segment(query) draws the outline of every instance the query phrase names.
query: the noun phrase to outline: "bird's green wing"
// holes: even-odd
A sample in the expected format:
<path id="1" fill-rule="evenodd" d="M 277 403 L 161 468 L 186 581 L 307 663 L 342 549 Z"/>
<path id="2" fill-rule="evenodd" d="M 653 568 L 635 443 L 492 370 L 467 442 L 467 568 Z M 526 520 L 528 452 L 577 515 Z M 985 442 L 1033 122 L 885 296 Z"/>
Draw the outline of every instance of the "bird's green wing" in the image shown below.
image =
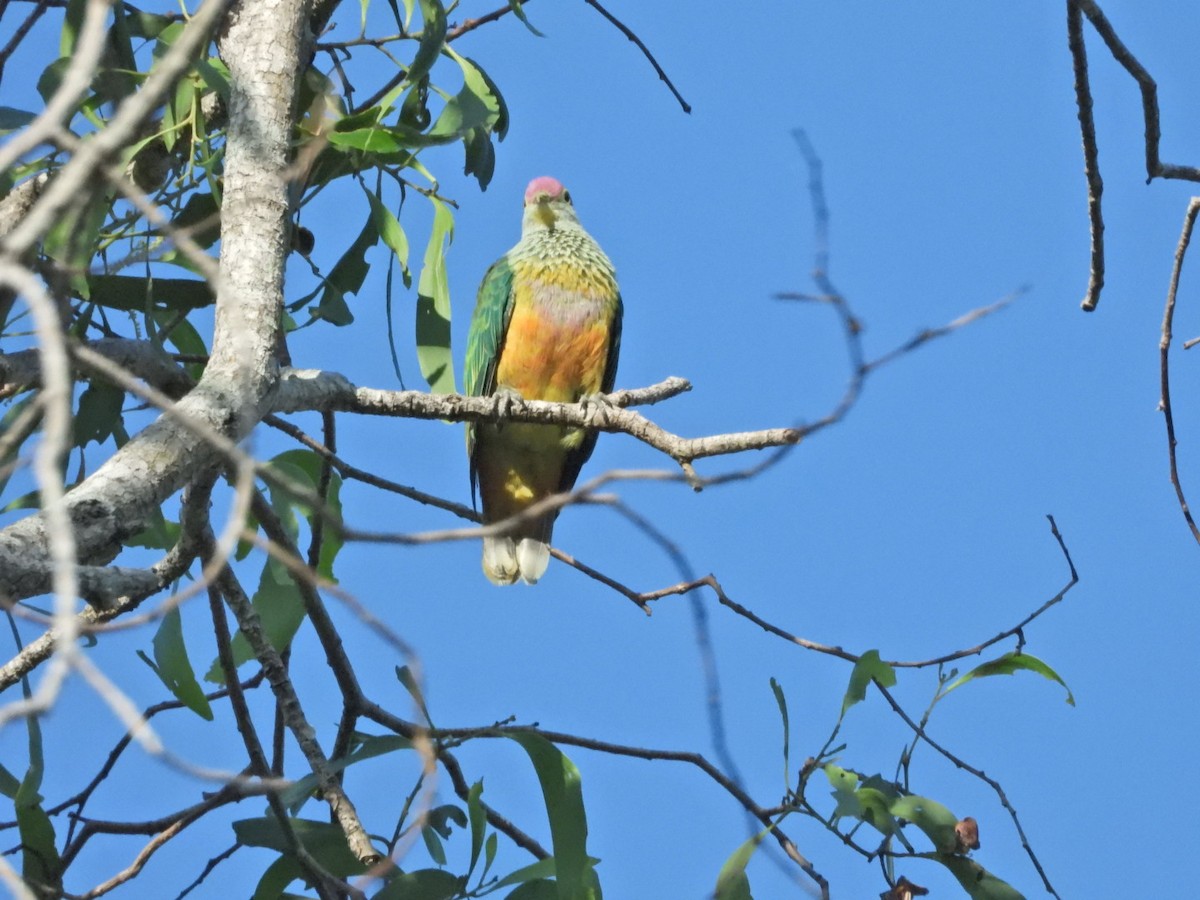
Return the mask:
<path id="1" fill-rule="evenodd" d="M 470 396 L 489 396 L 495 389 L 496 368 L 512 312 L 512 291 L 513 273 L 507 257 L 502 257 L 488 269 L 480 286 L 469 332 L 464 369 L 464 392 Z M 466 430 L 467 447 L 471 462 L 472 493 L 474 494 L 476 475 L 474 454 L 475 436 L 475 423 L 468 423 Z"/>

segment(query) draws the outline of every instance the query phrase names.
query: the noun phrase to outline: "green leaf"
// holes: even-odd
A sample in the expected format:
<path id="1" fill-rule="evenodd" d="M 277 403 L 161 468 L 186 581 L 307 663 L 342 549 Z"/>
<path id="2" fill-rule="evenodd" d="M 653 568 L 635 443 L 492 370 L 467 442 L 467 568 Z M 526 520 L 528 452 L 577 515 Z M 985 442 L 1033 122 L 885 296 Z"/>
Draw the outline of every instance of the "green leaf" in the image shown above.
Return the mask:
<path id="1" fill-rule="evenodd" d="M 0 106 L 0 135 L 9 133 L 25 126 L 36 118 L 37 114 L 6 106 Z"/>
<path id="2" fill-rule="evenodd" d="M 953 853 L 957 847 L 958 843 L 955 827 L 958 821 L 957 817 L 946 807 L 930 799 L 915 795 L 907 795 L 892 802 L 890 810 L 891 815 L 911 822 L 929 837 L 938 853 Z"/>
<path id="3" fill-rule="evenodd" d="M 468 795 L 468 815 L 471 833 L 471 850 L 470 861 L 467 876 L 473 873 L 483 846 L 487 822 L 486 815 L 481 799 L 483 788 L 483 782 L 481 780 L 476 782 L 470 787 Z"/>
<path id="4" fill-rule="evenodd" d="M 579 772 L 573 763 L 553 744 L 538 734 L 531 732 L 519 732 L 506 735 L 522 746 L 533 764 L 539 778 L 548 816 L 556 865 L 556 880 L 558 888 L 558 900 L 587 900 L 595 895 L 589 875 L 591 867 L 586 850 L 587 827 Z"/>
<path id="5" fill-rule="evenodd" d="M 207 282 L 199 280 L 155 277 L 150 280 L 136 276 L 106 275 L 87 275 L 87 282 L 90 299 L 106 308 L 137 312 L 144 312 L 150 305 L 163 307 L 180 312 L 203 308 L 213 305 L 215 298 Z"/>
<path id="6" fill-rule="evenodd" d="M 448 207 L 436 197 L 430 197 L 436 212 L 418 283 L 418 298 L 416 316 L 416 338 L 418 359 L 423 376 L 434 393 L 455 393 L 455 375 L 451 353 L 451 313 L 449 289 L 444 256 L 447 242 L 453 240 L 453 218 Z"/>
<path id="7" fill-rule="evenodd" d="M 157 40 L 153 49 L 153 55 L 156 61 L 162 58 L 182 33 L 185 25 L 183 21 L 175 20 L 162 29 L 157 36 Z"/>
<path id="8" fill-rule="evenodd" d="M 137 63 L 134 55 L 125 4 L 114 4 L 112 10 L 113 24 L 108 34 L 105 63 L 99 70 L 93 80 L 93 87 L 98 95 L 108 102 L 115 104 L 136 90 L 143 76 L 137 72 Z"/>
<path id="9" fill-rule="evenodd" d="M 475 128 L 464 138 L 465 156 L 464 175 L 474 175 L 480 185 L 481 190 L 485 190 L 494 173 L 495 165 L 495 150 L 490 138 L 490 134 L 485 128 Z"/>
<path id="10" fill-rule="evenodd" d="M 14 808 L 22 850 L 22 872 L 26 881 L 43 885 L 52 893 L 61 891 L 61 861 L 57 850 L 53 825 L 41 806 L 42 798 L 39 791 L 44 775 L 43 740 L 37 716 L 25 717 L 28 740 L 28 768 L 13 796 Z M 31 695 L 28 680 L 21 679 L 23 697 L 28 700 Z"/>
<path id="11" fill-rule="evenodd" d="M 446 804 L 430 809 L 426 816 L 427 825 L 444 838 L 449 839 L 453 831 L 451 822 L 461 828 L 467 827 L 468 818 L 459 807 L 453 804 Z"/>
<path id="12" fill-rule="evenodd" d="M 422 836 L 427 850 L 432 860 L 439 866 L 445 867 L 447 859 L 441 838 L 436 830 L 429 826 L 425 826 L 422 830 Z"/>
<path id="13" fill-rule="evenodd" d="M 479 67 L 471 60 L 452 51 L 447 51 L 462 68 L 464 84 L 461 90 L 447 101 L 429 133 L 430 137 L 461 137 L 472 129 L 482 126 L 491 127 L 500 119 L 501 103 L 491 84 L 483 75 Z"/>
<path id="14" fill-rule="evenodd" d="M 15 798 L 16 794 L 20 787 L 20 781 L 4 766 L 0 764 L 0 793 L 11 799 Z"/>
<path id="15" fill-rule="evenodd" d="M 362 873 L 366 868 L 354 855 L 349 848 L 343 831 L 339 826 L 320 821 L 292 818 L 287 821 L 303 847 L 332 874 L 341 877 Z M 233 822 L 233 829 L 239 842 L 248 846 L 264 847 L 290 856 L 289 844 L 279 821 L 271 815 L 259 818 L 242 820 Z"/>
<path id="16" fill-rule="evenodd" d="M 447 900 L 459 896 L 466 882 L 463 878 L 441 869 L 422 869 L 416 871 L 398 874 L 372 896 L 372 900 Z"/>
<path id="17" fill-rule="evenodd" d="M 72 62 L 72 58 L 68 56 L 57 59 L 51 63 L 44 69 L 39 77 L 36 88 L 44 102 L 49 103 L 51 99 L 57 92 L 61 84 L 65 72 Z"/>
<path id="18" fill-rule="evenodd" d="M 263 629 L 271 645 L 277 650 L 282 650 L 288 646 L 305 617 L 304 604 L 292 577 L 283 564 L 269 557 L 263 568 L 258 589 L 252 599 L 252 604 L 260 618 Z M 254 658 L 254 653 L 244 635 L 239 631 L 233 638 L 231 644 L 235 665 L 239 666 Z M 226 683 L 219 659 L 213 662 L 205 677 L 207 681 L 218 684 Z"/>
<path id="19" fill-rule="evenodd" d="M 948 685 L 943 692 L 943 697 L 951 691 L 972 680 L 983 677 L 998 675 L 1012 675 L 1019 671 L 1030 671 L 1061 685 L 1067 692 L 1066 702 L 1074 707 L 1075 703 L 1073 695 L 1063 679 L 1046 663 L 1034 656 L 1014 651 L 980 665 L 961 676 Z"/>
<path id="20" fill-rule="evenodd" d="M 165 16 L 140 11 L 126 5 L 125 12 L 127 27 L 131 35 L 146 39 L 155 39 L 168 27 L 172 24 L 172 20 Z"/>
<path id="21" fill-rule="evenodd" d="M 789 722 L 786 698 L 781 687 L 774 677 L 771 677 L 769 682 L 777 703 L 781 716 L 783 732 L 784 789 L 790 791 L 790 783 L 789 743 L 790 741 Z"/>
<path id="22" fill-rule="evenodd" d="M 411 669 L 408 665 L 394 667 L 397 678 L 421 710 L 426 719 L 430 719 L 422 692 Z"/>
<path id="23" fill-rule="evenodd" d="M 78 408 L 74 418 L 74 445 L 81 447 L 92 441 L 101 444 L 116 433 L 121 424 L 122 418 L 121 414 L 124 394 L 121 390 L 103 382 L 93 382 L 80 396 Z"/>
<path id="24" fill-rule="evenodd" d="M 216 57 L 211 57 L 207 59 L 197 61 L 194 65 L 197 73 L 208 90 L 212 91 L 228 103 L 230 99 L 230 73 L 223 60 Z"/>
<path id="25" fill-rule="evenodd" d="M 877 680 L 883 687 L 893 687 L 896 682 L 896 675 L 891 666 L 881 660 L 877 650 L 870 650 L 860 656 L 853 669 L 848 687 L 844 696 L 841 714 L 842 717 L 852 706 L 865 699 L 866 689 L 873 680 Z"/>
<path id="26" fill-rule="evenodd" d="M 493 887 L 498 888 L 519 884 L 534 880 L 552 879 L 556 872 L 555 859 L 550 857 L 525 866 L 498 880 Z"/>
<path id="27" fill-rule="evenodd" d="M 373 121 L 359 128 L 349 128 L 353 117 L 347 117 L 339 122 L 326 136 L 333 147 L 344 147 L 379 154 L 393 154 L 412 149 L 449 143 L 455 139 L 454 135 L 430 138 L 419 132 L 402 125 L 386 126 Z"/>
<path id="28" fill-rule="evenodd" d="M 440 55 L 445 43 L 447 28 L 447 18 L 444 6 L 439 0 L 419 0 L 423 19 L 423 28 L 419 39 L 418 48 L 406 74 L 405 81 L 411 84 L 417 83 L 427 75 Z"/>
<path id="29" fill-rule="evenodd" d="M 313 318 L 327 320 L 338 327 L 353 323 L 354 317 L 345 301 L 345 294 L 355 294 L 361 289 L 369 270 L 365 257 L 367 251 L 378 242 L 379 235 L 372 218 L 368 217 L 359 235 L 335 265 L 326 278 L 321 297 L 316 307 L 309 307 Z"/>
<path id="30" fill-rule="evenodd" d="M 317 492 L 324 460 L 316 451 L 297 449 L 279 454 L 269 463 L 272 470 L 299 485 Z M 292 496 L 285 487 L 273 484 L 270 488 L 272 504 L 293 536 L 297 535 L 292 507 L 300 508 L 311 528 L 318 514 L 307 501 Z M 344 545 L 344 539 L 339 529 L 326 521 L 317 568 L 319 574 L 334 581 L 333 565 L 339 551 Z M 340 490 L 343 478 L 335 471 L 331 471 L 324 505 L 337 522 L 341 522 Z"/>
<path id="31" fill-rule="evenodd" d="M 65 58 L 73 56 L 78 38 L 84 19 L 88 0 L 68 0 L 60 37 L 59 56 Z"/>
<path id="32" fill-rule="evenodd" d="M 220 237 L 220 222 L 219 211 L 216 199 L 212 193 L 192 193 L 177 216 L 172 219 L 171 224 L 173 228 L 181 228 L 196 229 L 189 232 L 192 240 L 205 249 L 210 246 Z"/>
<path id="33" fill-rule="evenodd" d="M 484 872 L 480 879 L 486 878 L 487 871 L 490 871 L 495 859 L 498 848 L 498 837 L 495 831 L 488 834 L 484 849 Z"/>
<path id="34" fill-rule="evenodd" d="M 199 333 L 191 322 L 178 316 L 176 312 L 163 308 L 156 308 L 153 312 L 151 318 L 158 326 L 165 327 L 169 325 L 171 329 L 166 335 L 166 339 L 179 353 L 204 357 L 208 355 L 208 349 Z M 187 363 L 185 368 L 194 380 L 198 381 L 203 372 L 203 363 Z M 162 333 L 157 331 L 155 336 L 161 339 Z"/>
<path id="35" fill-rule="evenodd" d="M 491 141 L 493 131 L 503 140 L 508 126 L 507 108 L 495 84 L 475 62 L 448 49 L 447 53 L 459 64 L 463 72 L 464 85 L 457 95 L 448 99 L 436 122 L 429 132 L 430 137 L 462 137 L 465 151 L 465 174 L 474 175 L 484 191 L 494 173 L 495 151 Z"/>
<path id="36" fill-rule="evenodd" d="M 873 827 L 885 836 L 893 834 L 897 829 L 897 824 L 891 814 L 890 810 L 893 798 L 874 788 L 863 786 L 856 793 L 856 797 L 861 808 L 860 819 Z"/>
<path id="37" fill-rule="evenodd" d="M 973 900 L 1025 900 L 1024 895 L 1005 882 L 990 873 L 973 860 L 962 856 L 939 856 L 938 860 L 952 873 Z"/>
<path id="38" fill-rule="evenodd" d="M 532 25 L 523 9 L 523 0 L 508 0 L 509 5 L 515 15 L 526 27 L 531 33 L 538 37 L 544 37 L 546 36 Z"/>
<path id="39" fill-rule="evenodd" d="M 39 803 L 27 805 L 18 803 L 15 807 L 15 811 L 22 852 L 22 876 L 26 882 L 51 889 L 54 896 L 62 890 L 61 878 L 62 870 L 61 860 L 56 847 L 54 828 L 48 816 Z"/>
<path id="40" fill-rule="evenodd" d="M 559 894 L 556 881 L 544 880 L 527 881 L 506 895 L 506 900 L 557 900 Z"/>
<path id="41" fill-rule="evenodd" d="M 183 638 L 181 614 L 177 607 L 170 610 L 163 618 L 153 640 L 153 645 L 157 673 L 169 690 L 188 708 L 206 720 L 213 721 L 213 712 L 195 676 Z"/>
<path id="42" fill-rule="evenodd" d="M 36 394 L 30 394 L 13 404 L 0 419 L 0 433 L 13 442 L 0 455 L 0 495 L 7 486 L 12 474 L 12 469 L 5 471 L 5 467 L 16 460 L 25 441 L 36 432 L 36 428 L 28 427 L 24 436 L 18 441 L 12 433 L 12 427 L 22 415 L 38 398 Z M 37 419 L 32 423 L 36 425 Z"/>
<path id="43" fill-rule="evenodd" d="M 394 254 L 404 273 L 408 272 L 409 245 L 405 234 L 397 218 L 383 203 L 379 197 L 363 187 L 371 207 L 372 218 L 379 236 Z"/>
<path id="44" fill-rule="evenodd" d="M 85 299 L 90 299 L 90 280 L 84 274 L 91 264 L 105 220 L 110 210 L 111 199 L 105 189 L 96 189 L 89 196 L 77 198 L 77 202 L 82 204 L 74 213 L 58 216 L 43 240 L 43 253 L 65 265 L 71 273 L 70 285 L 73 291 Z M 136 279 L 142 284 L 141 297 L 145 295 L 144 279 Z"/>
<path id="45" fill-rule="evenodd" d="M 147 523 L 144 529 L 123 542 L 127 546 L 136 546 L 148 549 L 169 550 L 177 543 L 181 530 L 179 524 L 165 519 L 160 509 L 154 509 L 146 518 Z"/>
<path id="46" fill-rule="evenodd" d="M 252 900 L 281 900 L 285 895 L 286 888 L 292 883 L 303 876 L 304 870 L 293 856 L 283 855 L 275 859 L 265 870 L 256 887 Z"/>
<path id="47" fill-rule="evenodd" d="M 770 829 L 765 829 L 739 846 L 724 863 L 718 874 L 713 900 L 752 900 L 749 881 L 744 869 Z"/>
<path id="48" fill-rule="evenodd" d="M 862 806 L 858 798 L 857 791 L 859 780 L 857 775 L 832 763 L 827 763 L 822 768 L 833 789 L 832 794 L 837 802 L 831 818 L 837 819 L 843 817 L 860 818 L 862 811 Z"/>

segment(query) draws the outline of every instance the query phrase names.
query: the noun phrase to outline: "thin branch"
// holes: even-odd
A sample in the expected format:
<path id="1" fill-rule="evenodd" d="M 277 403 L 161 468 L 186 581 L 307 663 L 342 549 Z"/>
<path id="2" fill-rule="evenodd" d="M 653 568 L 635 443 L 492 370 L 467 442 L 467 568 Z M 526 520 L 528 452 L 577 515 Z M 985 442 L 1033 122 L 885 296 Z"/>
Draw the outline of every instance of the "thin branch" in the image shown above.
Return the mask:
<path id="1" fill-rule="evenodd" d="M 1147 183 L 1157 177 L 1193 181 L 1200 181 L 1200 168 L 1163 163 L 1160 158 L 1161 129 L 1156 83 L 1153 78 L 1121 40 L 1105 15 L 1094 0 L 1070 0 L 1074 5 L 1081 9 L 1104 42 L 1115 60 L 1122 66 L 1137 83 L 1141 94 L 1145 127 L 1145 148 Z"/>
<path id="2" fill-rule="evenodd" d="M 448 30 L 446 37 L 447 44 L 480 27 L 495 21 L 514 11 L 511 3 L 476 18 L 468 18 L 458 25 Z M 527 5 L 532 0 L 522 0 L 521 6 Z"/>
<path id="3" fill-rule="evenodd" d="M 386 479 L 352 465 L 338 456 L 330 449 L 293 424 L 273 414 L 264 417 L 264 423 L 292 437 L 300 443 L 322 456 L 345 479 L 358 481 L 386 491 L 398 494 L 426 505 L 437 507 L 469 521 L 479 521 L 479 516 L 472 508 Z"/>
<path id="4" fill-rule="evenodd" d="M 685 595 L 701 587 L 708 587 L 715 593 L 719 603 L 771 634 L 805 649 L 857 663 L 860 656 L 839 646 L 828 645 L 798 636 L 764 619 L 747 607 L 730 598 L 714 575 L 710 574 L 704 577 L 647 592 L 635 593 L 623 585 L 616 585 L 616 589 L 643 603 L 650 603 L 668 596 Z M 1064 556 L 1069 569 L 1070 579 L 1062 589 L 1015 625 L 991 638 L 967 649 L 959 650 L 934 658 L 917 661 L 887 660 L 887 664 L 895 668 L 925 668 L 980 654 L 985 649 L 1009 637 L 1018 638 L 1018 648 L 1024 644 L 1023 630 L 1033 621 L 1064 599 L 1066 593 L 1080 580 L 1063 538 L 1052 516 L 1048 516 L 1052 534 Z"/>
<path id="5" fill-rule="evenodd" d="M 1168 447 L 1170 479 L 1175 491 L 1178 503 L 1194 539 L 1200 544 L 1200 533 L 1184 494 L 1178 470 L 1176 452 L 1177 441 L 1170 395 L 1169 352 L 1172 339 L 1173 318 L 1184 259 L 1189 245 L 1197 216 L 1200 211 L 1200 197 L 1192 197 L 1187 208 L 1182 232 L 1176 249 L 1161 329 L 1160 348 L 1160 408 L 1164 415 Z"/>
<path id="6" fill-rule="evenodd" d="M 1119 37 L 1111 23 L 1094 0 L 1067 0 L 1068 44 L 1073 63 L 1076 100 L 1084 151 L 1091 237 L 1091 262 L 1088 288 L 1081 307 L 1086 311 L 1095 310 L 1105 281 L 1104 228 L 1101 207 L 1103 184 L 1099 168 L 1098 151 L 1087 57 L 1082 22 L 1084 15 L 1101 38 L 1112 56 L 1136 82 L 1141 94 L 1144 125 L 1144 148 L 1147 183 L 1156 178 L 1200 181 L 1200 168 L 1163 163 L 1160 155 L 1161 133 L 1160 114 L 1155 80 Z"/>
<path id="7" fill-rule="evenodd" d="M 533 838 L 480 799 L 479 802 L 489 823 L 493 828 L 509 837 L 516 845 L 526 850 L 539 860 L 549 858 L 551 854 Z M 469 799 L 470 788 L 463 774 L 457 759 L 450 751 L 443 748 L 437 751 L 437 758 L 446 770 L 456 794 L 465 801 Z"/>
<path id="8" fill-rule="evenodd" d="M 210 586 L 209 591 L 210 611 L 217 642 L 218 658 L 226 683 L 230 686 L 229 697 L 237 728 L 242 737 L 250 762 L 250 771 L 262 777 L 270 777 L 273 773 L 255 729 L 252 717 L 237 678 L 237 667 L 232 650 L 232 640 L 220 591 Z M 336 900 L 348 886 L 331 875 L 311 856 L 296 835 L 289 814 L 276 791 L 268 794 L 268 801 L 276 820 L 279 824 L 290 853 L 294 856 L 310 882 L 314 884 L 322 900 Z"/>
<path id="9" fill-rule="evenodd" d="M 652 66 L 661 81 L 666 85 L 678 102 L 685 113 L 690 114 L 692 110 L 690 105 L 684 99 L 673 83 L 650 51 L 637 35 L 600 4 L 597 0 L 583 0 L 587 4 L 595 9 L 627 38 L 636 45 Z"/>
<path id="10" fill-rule="evenodd" d="M 176 896 L 175 900 L 181 900 L 203 883 L 211 872 L 221 863 L 229 858 L 243 846 L 240 842 L 236 842 L 209 860 L 195 880 L 187 886 Z"/>
<path id="11" fill-rule="evenodd" d="M 315 731 L 309 723 L 277 651 L 267 639 L 256 611 L 230 569 L 225 568 L 216 583 L 236 617 L 239 627 L 265 670 L 275 696 L 283 708 L 288 725 L 318 782 L 320 791 L 345 834 L 350 849 L 359 860 L 368 865 L 374 864 L 382 857 L 373 846 L 353 804 L 329 769 L 329 762 L 316 739 Z"/>
<path id="12" fill-rule="evenodd" d="M 733 797 L 745 809 L 771 830 L 772 835 L 784 851 L 820 888 L 822 897 L 828 900 L 828 883 L 764 809 L 728 776 L 699 753 L 656 749 L 624 745 L 535 727 L 498 725 L 481 728 L 428 729 L 428 735 L 436 741 L 451 740 L 458 742 L 469 740 L 502 737 L 512 734 L 535 733 L 555 744 L 575 746 L 601 753 L 647 760 L 661 760 L 685 763 L 696 767 Z M 365 701 L 362 710 L 363 715 L 380 725 L 404 736 L 410 735 L 417 727 L 369 701 Z"/>
<path id="13" fill-rule="evenodd" d="M 1077 109 L 1082 136 L 1088 193 L 1088 204 L 1091 240 L 1091 261 L 1087 291 L 1081 305 L 1084 311 L 1093 311 L 1098 303 L 1105 276 L 1104 241 L 1104 225 L 1101 203 L 1103 184 L 1100 172 L 1085 42 L 1082 29 L 1081 4 L 1078 0 L 1068 0 L 1067 7 L 1068 43 L 1073 62 Z"/>
<path id="14" fill-rule="evenodd" d="M 1023 847 L 1042 880 L 1045 888 L 1053 897 L 1059 897 L 1049 880 L 1025 833 L 1016 810 L 1007 797 L 1000 783 L 955 755 L 930 737 L 918 723 L 914 722 L 886 688 L 873 678 L 874 684 L 892 708 L 914 732 L 932 748 L 957 767 L 968 772 L 990 786 L 1010 816 L 1017 831 Z"/>
<path id="15" fill-rule="evenodd" d="M 8 43 L 0 51 L 0 79 L 2 79 L 4 67 L 11 56 L 37 22 L 51 5 L 49 0 L 37 0 L 36 5 L 14 32 Z"/>
<path id="16" fill-rule="evenodd" d="M 99 771 L 83 789 L 60 803 L 46 810 L 47 814 L 52 816 L 60 814 L 70 807 L 75 806 L 75 819 L 81 813 L 91 796 L 107 778 L 124 752 L 131 743 L 132 737 L 127 733 L 120 738 L 109 753 Z M 185 708 L 179 699 L 161 702 L 146 708 L 141 715 L 148 720 L 163 712 Z M 264 679 L 264 674 L 261 670 L 238 685 L 242 691 L 251 690 L 258 687 Z M 211 702 L 224 698 L 229 695 L 229 688 L 223 688 L 205 694 L 205 699 Z M 70 832 L 66 842 L 70 843 Z"/>

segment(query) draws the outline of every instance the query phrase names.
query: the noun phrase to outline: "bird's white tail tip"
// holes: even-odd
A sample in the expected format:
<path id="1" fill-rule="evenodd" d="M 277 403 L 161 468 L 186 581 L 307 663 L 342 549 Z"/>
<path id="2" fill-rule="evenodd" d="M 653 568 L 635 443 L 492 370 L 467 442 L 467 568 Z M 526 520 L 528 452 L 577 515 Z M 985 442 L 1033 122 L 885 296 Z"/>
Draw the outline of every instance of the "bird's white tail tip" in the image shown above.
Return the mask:
<path id="1" fill-rule="evenodd" d="M 521 568 L 518 561 L 516 544 L 511 537 L 483 537 L 482 569 L 489 580 L 498 585 L 510 585 L 516 582 L 521 573 Z"/>
<path id="2" fill-rule="evenodd" d="M 520 576 L 527 583 L 534 584 L 542 577 L 547 569 L 550 558 L 550 548 L 547 543 L 533 538 L 526 537 L 521 539 L 516 549 L 516 556 L 519 564 Z"/>

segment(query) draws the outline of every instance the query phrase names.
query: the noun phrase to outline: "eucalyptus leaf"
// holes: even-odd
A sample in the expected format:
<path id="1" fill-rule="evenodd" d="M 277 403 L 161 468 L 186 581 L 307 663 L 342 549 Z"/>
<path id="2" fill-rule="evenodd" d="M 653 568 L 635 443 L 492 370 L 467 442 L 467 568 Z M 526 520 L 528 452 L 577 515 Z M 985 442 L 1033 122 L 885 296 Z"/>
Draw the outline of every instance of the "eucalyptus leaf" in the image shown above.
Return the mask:
<path id="1" fill-rule="evenodd" d="M 973 680 L 984 677 L 999 675 L 1011 675 L 1021 671 L 1029 671 L 1061 685 L 1067 692 L 1066 702 L 1074 707 L 1075 703 L 1073 695 L 1063 679 L 1046 663 L 1032 655 L 1014 651 L 990 661 L 983 663 L 951 682 L 942 693 L 943 697 L 951 691 Z"/>
<path id="2" fill-rule="evenodd" d="M 841 713 L 842 717 L 853 706 L 865 698 L 867 688 L 872 681 L 878 681 L 883 687 L 893 687 L 896 682 L 896 675 L 891 666 L 881 660 L 877 650 L 870 650 L 860 656 L 852 671 L 848 688 L 844 695 Z"/>

